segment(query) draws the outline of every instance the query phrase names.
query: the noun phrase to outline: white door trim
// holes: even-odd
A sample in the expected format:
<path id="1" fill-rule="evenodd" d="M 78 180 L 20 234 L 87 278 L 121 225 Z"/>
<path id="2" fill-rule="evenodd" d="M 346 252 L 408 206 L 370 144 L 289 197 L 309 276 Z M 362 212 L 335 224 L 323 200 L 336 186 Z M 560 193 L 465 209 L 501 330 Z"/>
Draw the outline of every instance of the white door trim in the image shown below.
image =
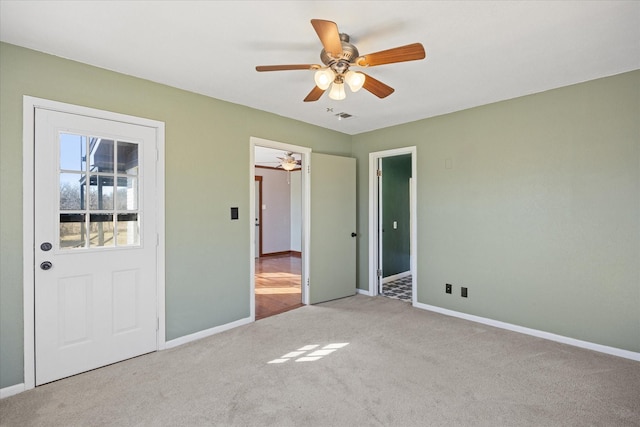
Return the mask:
<path id="1" fill-rule="evenodd" d="M 417 151 L 416 146 L 407 147 L 369 153 L 369 243 L 369 284 L 368 295 L 373 296 L 378 295 L 377 281 L 378 259 L 379 243 L 377 237 L 377 231 L 379 226 L 377 213 L 378 205 L 378 189 L 376 172 L 379 160 L 385 157 L 389 157 L 407 154 L 411 154 L 412 179 L 410 181 L 410 265 L 412 276 L 412 303 L 415 307 L 417 303 L 417 291 L 416 287 L 418 274 L 417 267 L 417 223 L 416 219 L 417 193 Z"/>
<path id="2" fill-rule="evenodd" d="M 302 203 L 302 274 L 301 281 L 302 303 L 308 306 L 309 302 L 309 291 L 307 286 L 309 277 L 309 262 L 310 222 L 310 185 L 309 172 L 311 165 L 311 154 L 312 150 L 309 148 L 250 136 L 250 157 L 249 161 L 250 169 L 250 177 L 249 212 L 255 212 L 255 187 L 254 183 L 255 171 L 255 147 L 259 146 L 298 153 L 302 154 L 302 161 L 303 169 L 301 179 L 301 185 L 303 190 Z M 250 270 L 250 315 L 251 321 L 255 321 L 255 226 L 253 214 L 247 215 L 250 232 L 250 254 L 249 258 Z"/>
<path id="3" fill-rule="evenodd" d="M 157 306 L 158 319 L 157 342 L 157 350 L 165 349 L 165 224 L 164 149 L 165 127 L 164 122 L 79 106 L 24 95 L 23 100 L 23 259 L 23 296 L 24 328 L 24 390 L 35 388 L 35 342 L 34 303 L 35 299 L 34 284 L 34 154 L 35 109 L 39 108 L 150 127 L 156 129 L 157 160 L 156 164 L 157 228 Z"/>

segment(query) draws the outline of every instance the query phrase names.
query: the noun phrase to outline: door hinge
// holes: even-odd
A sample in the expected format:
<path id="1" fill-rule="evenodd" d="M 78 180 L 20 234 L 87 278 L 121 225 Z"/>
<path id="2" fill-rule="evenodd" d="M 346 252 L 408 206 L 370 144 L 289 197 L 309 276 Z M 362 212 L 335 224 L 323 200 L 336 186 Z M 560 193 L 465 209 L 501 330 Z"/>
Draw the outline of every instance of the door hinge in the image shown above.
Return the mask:
<path id="1" fill-rule="evenodd" d="M 311 170 L 311 168 L 309 164 L 307 167 L 308 174 L 310 174 Z"/>
<path id="2" fill-rule="evenodd" d="M 378 177 L 382 177 L 382 170 L 378 169 L 376 172 L 376 176 Z"/>
<path id="3" fill-rule="evenodd" d="M 376 273 L 378 278 L 382 277 L 382 270 L 380 269 L 378 269 Z"/>
<path id="4" fill-rule="evenodd" d="M 308 277 L 307 282 L 306 286 L 307 285 L 308 288 L 310 285 L 310 280 Z"/>
<path id="5" fill-rule="evenodd" d="M 159 331 L 159 318 L 157 318 L 156 330 Z"/>

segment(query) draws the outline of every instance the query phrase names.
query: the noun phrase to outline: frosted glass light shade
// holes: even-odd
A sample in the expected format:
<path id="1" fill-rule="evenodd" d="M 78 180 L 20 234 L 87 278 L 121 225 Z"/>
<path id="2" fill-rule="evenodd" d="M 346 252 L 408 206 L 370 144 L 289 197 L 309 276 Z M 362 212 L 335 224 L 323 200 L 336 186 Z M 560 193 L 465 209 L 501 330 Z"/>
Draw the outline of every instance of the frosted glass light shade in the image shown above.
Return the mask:
<path id="1" fill-rule="evenodd" d="M 345 81 L 349 86 L 352 92 L 356 92 L 360 90 L 363 86 L 366 77 L 363 73 L 351 71 L 348 71 L 345 75 Z"/>
<path id="2" fill-rule="evenodd" d="M 341 100 L 346 98 L 346 94 L 344 88 L 344 84 L 340 83 L 334 83 L 331 88 L 329 95 L 330 98 L 336 100 Z"/>
<path id="3" fill-rule="evenodd" d="M 329 68 L 323 68 L 315 72 L 314 79 L 316 84 L 320 89 L 324 90 L 328 89 L 331 84 L 335 78 L 335 73 Z"/>
<path id="4" fill-rule="evenodd" d="M 281 165 L 284 170 L 289 171 L 290 171 L 296 168 L 297 164 L 298 163 L 294 160 L 293 162 L 282 162 Z"/>

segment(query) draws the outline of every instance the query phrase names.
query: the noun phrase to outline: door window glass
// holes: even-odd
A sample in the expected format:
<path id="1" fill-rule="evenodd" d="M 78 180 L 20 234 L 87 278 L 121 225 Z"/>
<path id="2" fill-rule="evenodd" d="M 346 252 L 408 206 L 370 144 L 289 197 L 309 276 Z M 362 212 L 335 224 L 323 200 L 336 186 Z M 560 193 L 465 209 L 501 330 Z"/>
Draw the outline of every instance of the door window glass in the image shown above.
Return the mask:
<path id="1" fill-rule="evenodd" d="M 86 160 L 86 137 L 77 135 L 67 134 L 62 134 L 60 138 L 60 169 L 68 171 L 84 171 L 86 168 L 85 164 Z"/>
<path id="2" fill-rule="evenodd" d="M 86 241 L 85 214 L 78 214 L 60 213 L 60 220 L 59 228 L 60 238 L 60 249 L 80 248 L 84 247 Z"/>
<path id="3" fill-rule="evenodd" d="M 101 213 L 95 214 L 89 214 L 89 247 L 108 247 L 115 246 L 114 219 L 114 214 Z"/>
<path id="4" fill-rule="evenodd" d="M 131 213 L 129 214 L 118 214 L 117 223 L 118 231 L 117 229 L 118 243 L 119 246 L 137 245 L 139 241 L 139 231 L 138 213 Z"/>
<path id="5" fill-rule="evenodd" d="M 140 175 L 138 156 L 140 151 L 138 142 L 121 141 L 93 136 L 62 133 L 59 136 L 59 248 L 66 249 L 136 246 L 140 244 L 140 216 L 138 200 Z"/>
<path id="6" fill-rule="evenodd" d="M 61 211 L 76 210 L 82 210 L 85 206 L 85 175 L 78 173 L 70 173 L 60 172 L 60 201 L 59 205 Z"/>
<path id="7" fill-rule="evenodd" d="M 89 198 L 89 208 L 92 210 L 113 210 L 114 204 L 113 184 L 114 180 L 113 176 L 94 175 L 90 175 Z"/>
<path id="8" fill-rule="evenodd" d="M 110 140 L 97 137 L 91 137 L 89 146 L 90 158 L 90 172 L 97 173 L 101 172 L 104 173 L 113 172 L 114 162 L 114 145 L 113 140 Z"/>
<path id="9" fill-rule="evenodd" d="M 138 205 L 137 183 L 138 179 L 134 177 L 127 177 L 119 176 L 117 180 L 117 185 L 118 183 L 116 198 L 117 209 L 121 211 L 136 210 Z"/>
<path id="10" fill-rule="evenodd" d="M 132 175 L 136 175 L 138 170 L 138 145 L 133 143 L 118 141 L 118 173 Z"/>

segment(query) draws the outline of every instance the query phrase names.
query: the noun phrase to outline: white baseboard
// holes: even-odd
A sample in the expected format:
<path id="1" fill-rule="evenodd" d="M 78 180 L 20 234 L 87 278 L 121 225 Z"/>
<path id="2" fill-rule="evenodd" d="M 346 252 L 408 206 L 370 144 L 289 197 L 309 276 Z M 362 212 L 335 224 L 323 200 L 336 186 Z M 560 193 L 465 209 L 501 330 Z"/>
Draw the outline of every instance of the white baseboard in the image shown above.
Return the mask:
<path id="1" fill-rule="evenodd" d="M 401 279 L 411 275 L 411 271 L 407 271 L 405 272 L 404 272 L 393 275 L 386 277 L 383 278 L 382 281 L 383 284 L 392 281 Z"/>
<path id="2" fill-rule="evenodd" d="M 356 288 L 357 294 L 362 294 L 368 296 L 372 296 L 370 292 L 368 290 L 364 290 L 362 289 Z"/>
<path id="3" fill-rule="evenodd" d="M 11 386 L 0 389 L 0 399 L 3 399 L 20 393 L 24 391 L 25 391 L 25 387 L 24 383 L 22 383 Z"/>
<path id="4" fill-rule="evenodd" d="M 250 323 L 253 321 L 250 317 L 242 319 L 236 321 L 198 332 L 171 340 L 165 343 L 165 349 L 169 349 L 194 341 L 223 332 L 230 329 Z"/>
<path id="5" fill-rule="evenodd" d="M 483 317 L 468 314 L 439 307 L 416 302 L 412 306 L 422 309 L 483 324 L 499 328 L 529 335 L 553 341 L 620 357 L 637 361 L 640 361 L 640 353 L 598 344 L 563 336 L 547 332 L 520 326 Z"/>

